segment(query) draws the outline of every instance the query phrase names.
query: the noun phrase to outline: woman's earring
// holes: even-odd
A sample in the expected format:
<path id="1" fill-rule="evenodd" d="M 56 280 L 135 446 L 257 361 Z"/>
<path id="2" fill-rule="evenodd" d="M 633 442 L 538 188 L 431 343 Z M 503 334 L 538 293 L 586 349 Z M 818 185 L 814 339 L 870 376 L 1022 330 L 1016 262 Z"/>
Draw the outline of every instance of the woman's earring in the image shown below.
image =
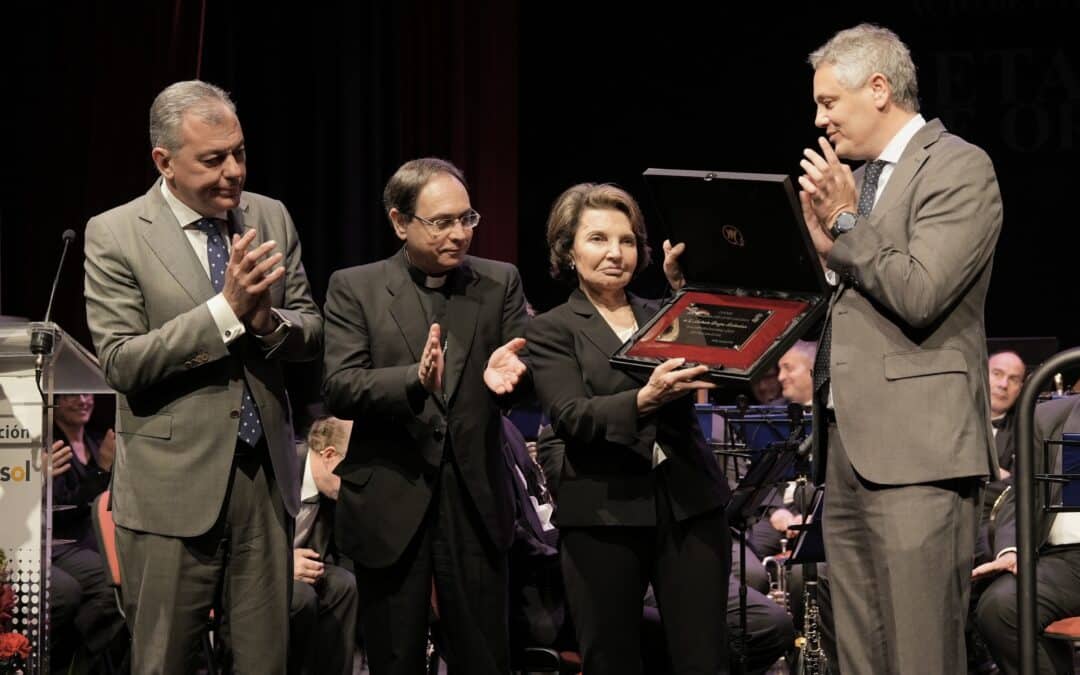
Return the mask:
<path id="1" fill-rule="evenodd" d="M 575 264 L 573 260 L 571 260 L 569 264 L 569 267 L 571 270 L 575 270 L 576 268 Z"/>

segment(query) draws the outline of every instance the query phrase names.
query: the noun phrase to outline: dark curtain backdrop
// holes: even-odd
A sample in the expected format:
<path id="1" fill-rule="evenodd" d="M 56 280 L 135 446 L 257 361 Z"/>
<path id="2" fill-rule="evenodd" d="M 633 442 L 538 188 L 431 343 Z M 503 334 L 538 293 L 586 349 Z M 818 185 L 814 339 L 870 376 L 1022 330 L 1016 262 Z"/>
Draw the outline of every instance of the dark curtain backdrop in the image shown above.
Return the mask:
<path id="1" fill-rule="evenodd" d="M 0 310 L 37 319 L 43 314 L 64 228 L 81 233 L 88 217 L 144 193 L 155 177 L 147 141 L 147 110 L 154 95 L 169 82 L 199 75 L 233 91 L 249 145 L 249 188 L 284 200 L 303 240 L 305 262 L 319 302 L 332 270 L 385 257 L 398 246 L 380 207 L 380 190 L 393 169 L 406 159 L 427 154 L 447 157 L 466 169 L 475 207 L 485 216 L 474 241 L 474 253 L 518 262 L 530 300 L 541 310 L 553 306 L 567 294 L 547 277 L 543 226 L 550 203 L 567 185 L 584 180 L 618 182 L 642 199 L 656 250 L 664 234 L 639 176 L 648 166 L 797 174 L 801 149 L 815 142 L 808 54 L 837 29 L 868 19 L 893 27 L 911 46 L 919 71 L 923 111 L 988 150 L 999 172 L 1006 217 L 986 313 L 990 335 L 1059 335 L 1062 347 L 1080 344 L 1075 295 L 1077 148 L 1080 141 L 1080 56 L 1076 0 L 915 0 L 874 11 L 843 3 L 805 7 L 791 4 L 653 3 L 636 10 L 623 3 L 504 2 L 496 0 L 266 3 L 233 0 L 12 3 L 0 10 L 6 100 L 0 112 L 6 133 L 0 175 Z M 67 262 L 53 317 L 89 345 L 82 305 L 81 235 Z M 654 270 L 637 285 L 646 295 L 659 292 L 659 274 Z"/>
<path id="2" fill-rule="evenodd" d="M 64 229 L 72 228 L 80 235 L 68 256 L 52 317 L 85 345 L 90 345 L 82 296 L 82 234 L 88 217 L 143 194 L 157 177 L 149 153 L 147 118 L 152 97 L 170 82 L 198 77 L 222 86 L 234 96 L 250 154 L 247 189 L 283 199 L 296 222 L 316 300 L 321 304 L 331 271 L 389 256 L 400 245 L 381 210 L 381 189 L 395 168 L 408 159 L 429 154 L 449 158 L 466 171 L 474 206 L 485 216 L 472 245 L 475 254 L 512 261 L 517 258 L 517 3 L 458 0 L 282 3 L 174 0 L 150 2 L 21 4 L 1 10 L 8 97 L 3 116 L 8 133 L 0 212 L 0 309 L 6 314 L 39 319 L 44 313 Z M 293 370 L 294 401 L 314 398 L 320 373 L 304 365 Z"/>
<path id="3" fill-rule="evenodd" d="M 656 252 L 664 234 L 640 174 L 649 167 L 798 174 L 802 148 L 816 146 L 811 70 L 806 56 L 838 30 L 868 20 L 891 27 L 909 44 L 918 69 L 922 110 L 927 119 L 941 117 L 948 128 L 985 149 L 994 161 L 1003 195 L 1005 223 L 997 250 L 986 314 L 989 336 L 1059 336 L 1061 348 L 1080 344 L 1080 323 L 1077 319 L 1078 183 L 1080 160 L 1080 46 L 1075 34 L 1080 18 L 1076 2 L 946 1 L 939 2 L 841 3 L 741 3 L 737 14 L 728 3 L 676 3 L 619 11 L 617 23 L 610 8 L 581 3 L 561 12 L 548 3 L 524 3 L 521 20 L 521 251 L 520 263 L 529 295 L 540 309 L 561 301 L 567 293 L 547 277 L 545 257 L 525 252 L 542 250 L 545 215 L 557 193 L 576 181 L 615 181 L 628 189 L 642 201 Z M 655 273 L 638 284 L 646 293 L 657 292 Z"/>

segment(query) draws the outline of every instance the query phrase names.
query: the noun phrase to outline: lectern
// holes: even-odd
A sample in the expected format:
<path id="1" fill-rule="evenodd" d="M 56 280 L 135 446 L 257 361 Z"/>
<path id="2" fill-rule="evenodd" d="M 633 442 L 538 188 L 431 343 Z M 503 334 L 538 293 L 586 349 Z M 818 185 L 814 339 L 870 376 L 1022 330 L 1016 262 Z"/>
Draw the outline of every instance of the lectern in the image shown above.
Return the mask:
<path id="1" fill-rule="evenodd" d="M 56 394 L 112 393 L 104 381 L 97 359 L 55 324 L 19 322 L 0 323 L 0 512 L 3 522 L 0 532 L 0 545 L 6 561 L 5 569 L 0 571 L 0 585 L 11 588 L 14 603 L 6 622 L 0 611 L 0 633 L 15 633 L 28 639 L 30 652 L 21 668 L 27 673 L 49 673 L 49 586 L 52 546 L 52 481 L 46 479 L 42 464 L 42 450 L 52 445 L 52 399 Z M 31 336 L 43 332 L 53 337 L 47 353 L 39 356 L 31 351 Z"/>

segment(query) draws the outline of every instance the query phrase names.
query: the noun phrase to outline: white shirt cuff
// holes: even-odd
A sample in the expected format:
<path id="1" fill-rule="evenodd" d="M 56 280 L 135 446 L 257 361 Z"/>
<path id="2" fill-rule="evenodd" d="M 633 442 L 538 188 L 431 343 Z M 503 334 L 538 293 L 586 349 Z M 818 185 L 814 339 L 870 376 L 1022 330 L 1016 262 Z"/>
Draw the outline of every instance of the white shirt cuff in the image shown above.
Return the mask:
<path id="1" fill-rule="evenodd" d="M 995 559 L 999 559 L 1004 555 L 1008 553 L 1015 553 L 1018 551 L 1017 547 L 1006 547 L 996 554 Z"/>
<path id="2" fill-rule="evenodd" d="M 838 273 L 834 269 L 826 268 L 824 272 L 825 278 L 828 284 L 835 287 L 839 285 L 839 277 Z"/>
<path id="3" fill-rule="evenodd" d="M 223 342 L 227 345 L 244 335 L 246 331 L 243 324 L 236 315 L 222 293 L 219 293 L 207 301 L 207 306 L 217 327 Z"/>

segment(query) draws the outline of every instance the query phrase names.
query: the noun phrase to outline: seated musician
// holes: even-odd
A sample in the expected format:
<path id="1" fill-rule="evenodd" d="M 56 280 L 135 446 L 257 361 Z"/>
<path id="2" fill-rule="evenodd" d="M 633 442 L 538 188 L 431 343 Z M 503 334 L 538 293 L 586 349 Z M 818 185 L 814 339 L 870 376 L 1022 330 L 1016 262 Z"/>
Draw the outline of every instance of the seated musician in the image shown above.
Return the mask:
<path id="1" fill-rule="evenodd" d="M 1009 483 L 1015 454 L 1015 436 L 1014 432 L 1015 414 L 1014 407 L 1020 393 L 1026 374 L 1026 365 L 1016 353 L 1011 351 L 1001 351 L 991 355 L 988 360 L 988 366 L 991 420 L 1000 470 L 999 478 L 990 481 L 984 490 L 982 510 L 976 552 L 976 564 L 987 562 L 992 558 L 987 535 L 990 518 L 994 506 Z"/>
<path id="2" fill-rule="evenodd" d="M 1008 490 L 996 519 L 993 542 L 994 560 L 975 567 L 972 578 L 994 578 L 983 593 L 976 608 L 976 625 L 1003 674 L 1019 673 L 1019 638 L 1016 589 L 1017 552 L 1015 490 Z M 1036 567 L 1036 622 L 1040 631 L 1052 622 L 1065 617 L 1080 615 L 1080 513 L 1057 513 L 1044 511 L 1043 489 L 1036 489 L 1035 529 L 1039 546 Z M 1065 433 L 1080 433 L 1080 396 L 1044 402 L 1035 411 L 1035 474 L 1045 473 L 1043 446 L 1045 440 L 1061 441 Z M 1039 637 L 1037 648 L 1039 674 L 1072 672 L 1072 646 L 1069 642 Z M 1056 473 L 1061 469 L 1061 445 L 1050 445 L 1050 460 Z M 1050 491 L 1052 504 L 1060 498 L 1061 486 L 1054 483 Z"/>
<path id="3" fill-rule="evenodd" d="M 781 552 L 781 538 L 793 541 L 796 533 L 790 527 L 801 524 L 802 519 L 794 493 L 794 486 L 790 485 L 778 496 L 775 506 L 766 512 L 768 518 L 764 518 L 751 528 L 748 544 L 761 557 L 774 556 Z M 798 403 L 808 407 L 812 404 L 813 393 L 812 372 L 816 351 L 816 343 L 800 340 L 781 356 L 779 363 L 779 379 L 784 402 Z"/>

